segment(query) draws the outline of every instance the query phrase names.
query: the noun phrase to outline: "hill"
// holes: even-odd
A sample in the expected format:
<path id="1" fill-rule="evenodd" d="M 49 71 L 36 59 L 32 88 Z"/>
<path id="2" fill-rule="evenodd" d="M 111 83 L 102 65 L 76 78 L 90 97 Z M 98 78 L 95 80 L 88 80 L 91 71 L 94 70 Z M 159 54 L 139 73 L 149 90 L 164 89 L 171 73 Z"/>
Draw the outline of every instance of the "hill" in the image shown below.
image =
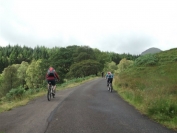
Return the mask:
<path id="1" fill-rule="evenodd" d="M 177 130 L 177 93 L 177 73 L 176 69 L 177 63 L 177 48 L 164 51 L 150 55 L 145 56 L 141 56 L 134 61 L 132 65 L 126 68 L 125 70 L 120 72 L 115 78 L 114 83 L 116 89 L 121 96 L 127 101 L 139 110 L 141 113 L 146 115 L 158 122 L 172 129 Z"/>
<path id="2" fill-rule="evenodd" d="M 158 53 L 162 51 L 163 50 L 161 50 L 157 48 L 151 47 L 153 48 L 150 48 L 141 53 L 141 55 L 150 54 Z"/>

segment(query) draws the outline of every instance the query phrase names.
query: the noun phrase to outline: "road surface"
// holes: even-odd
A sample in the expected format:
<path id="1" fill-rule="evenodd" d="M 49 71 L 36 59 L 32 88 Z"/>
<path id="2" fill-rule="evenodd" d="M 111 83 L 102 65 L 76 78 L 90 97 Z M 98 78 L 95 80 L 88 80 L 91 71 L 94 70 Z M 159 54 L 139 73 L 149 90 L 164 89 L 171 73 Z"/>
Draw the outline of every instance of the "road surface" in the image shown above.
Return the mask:
<path id="1" fill-rule="evenodd" d="M 93 80 L 76 87 L 67 89 L 62 91 L 57 91 L 56 97 L 49 102 L 45 96 L 36 99 L 28 103 L 27 105 L 16 108 L 10 111 L 6 112 L 0 114 L 0 133 L 177 133 L 177 132 L 170 130 L 159 124 L 149 119 L 145 116 L 141 114 L 133 107 L 126 102 L 122 100 L 118 94 L 114 91 L 111 93 L 107 90 L 106 85 L 106 80 L 103 78 L 100 78 Z"/>

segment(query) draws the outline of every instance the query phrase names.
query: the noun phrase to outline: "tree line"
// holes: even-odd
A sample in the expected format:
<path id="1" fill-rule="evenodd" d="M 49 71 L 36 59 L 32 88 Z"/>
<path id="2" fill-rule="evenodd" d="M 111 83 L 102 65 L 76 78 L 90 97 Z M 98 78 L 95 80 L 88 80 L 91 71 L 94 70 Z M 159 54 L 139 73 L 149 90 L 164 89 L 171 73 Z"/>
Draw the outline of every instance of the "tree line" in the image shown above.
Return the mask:
<path id="1" fill-rule="evenodd" d="M 16 88 L 21 86 L 27 89 L 30 88 L 37 88 L 41 87 L 46 84 L 45 76 L 47 69 L 51 66 L 55 68 L 61 78 L 60 82 L 64 82 L 64 79 L 70 79 L 79 77 L 83 77 L 93 75 L 98 75 L 101 71 L 106 71 L 107 65 L 110 62 L 114 62 L 117 66 L 121 60 L 121 59 L 125 58 L 129 60 L 135 60 L 139 55 L 123 54 L 119 54 L 112 52 L 104 52 L 97 49 L 90 48 L 89 46 L 79 46 L 75 45 L 64 47 L 57 47 L 49 48 L 42 46 L 36 46 L 35 48 L 31 48 L 26 46 L 21 46 L 17 45 L 13 46 L 9 45 L 5 47 L 0 47 L 0 97 L 9 92 L 12 88 Z"/>

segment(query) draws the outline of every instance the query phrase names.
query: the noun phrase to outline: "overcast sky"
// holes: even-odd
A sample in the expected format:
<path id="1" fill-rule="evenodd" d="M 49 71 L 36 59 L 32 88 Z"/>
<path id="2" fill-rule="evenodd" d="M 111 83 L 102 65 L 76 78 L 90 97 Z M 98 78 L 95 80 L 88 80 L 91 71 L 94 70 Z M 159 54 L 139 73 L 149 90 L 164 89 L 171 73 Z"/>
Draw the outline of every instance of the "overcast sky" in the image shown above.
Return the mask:
<path id="1" fill-rule="evenodd" d="M 0 0 L 0 46 L 15 45 L 26 46 L 34 48 L 37 45 L 51 48 L 55 46 L 64 47 L 71 45 L 76 45 L 81 46 L 86 45 L 92 48 L 96 48 L 102 51 L 110 51 L 120 53 L 140 54 L 148 48 L 155 47 L 162 50 L 166 50 L 177 47 L 177 0 Z"/>

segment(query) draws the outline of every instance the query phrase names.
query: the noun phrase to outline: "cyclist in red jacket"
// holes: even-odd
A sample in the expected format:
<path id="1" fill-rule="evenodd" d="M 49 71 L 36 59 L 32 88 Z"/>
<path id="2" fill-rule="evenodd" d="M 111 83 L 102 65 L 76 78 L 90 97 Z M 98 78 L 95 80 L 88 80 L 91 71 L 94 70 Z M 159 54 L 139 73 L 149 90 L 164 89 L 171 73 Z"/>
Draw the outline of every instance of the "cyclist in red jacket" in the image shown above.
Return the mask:
<path id="1" fill-rule="evenodd" d="M 49 82 L 52 82 L 50 83 L 54 86 L 53 90 L 54 88 L 54 94 L 55 92 L 56 86 L 56 82 L 57 78 L 59 82 L 60 79 L 57 73 L 53 67 L 50 67 L 47 72 L 46 75 L 46 79 L 48 83 L 48 89 L 49 87 Z"/>

